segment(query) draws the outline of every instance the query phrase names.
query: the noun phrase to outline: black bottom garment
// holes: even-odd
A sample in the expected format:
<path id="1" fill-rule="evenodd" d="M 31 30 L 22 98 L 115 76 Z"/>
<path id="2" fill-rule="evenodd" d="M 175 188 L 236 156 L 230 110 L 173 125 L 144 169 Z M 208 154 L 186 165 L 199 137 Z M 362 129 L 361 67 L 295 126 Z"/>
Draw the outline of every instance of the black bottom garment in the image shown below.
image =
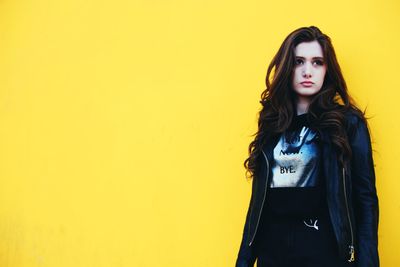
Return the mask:
<path id="1" fill-rule="evenodd" d="M 350 263 L 343 259 L 339 258 L 337 245 L 332 226 L 327 213 L 322 213 L 321 215 L 303 218 L 299 217 L 277 217 L 276 214 L 268 216 L 264 216 L 260 222 L 263 226 L 259 230 L 255 244 L 258 257 L 257 260 L 257 267 L 346 267 L 355 266 L 353 261 Z"/>

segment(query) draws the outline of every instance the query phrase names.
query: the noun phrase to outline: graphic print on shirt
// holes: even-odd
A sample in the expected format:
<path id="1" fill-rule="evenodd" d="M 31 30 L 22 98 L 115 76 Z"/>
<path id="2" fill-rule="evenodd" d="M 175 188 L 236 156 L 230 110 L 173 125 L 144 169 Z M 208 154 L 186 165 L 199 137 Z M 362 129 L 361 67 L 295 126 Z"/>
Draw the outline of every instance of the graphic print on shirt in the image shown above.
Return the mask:
<path id="1" fill-rule="evenodd" d="M 302 187 L 317 186 L 319 167 L 319 159 L 320 153 L 317 141 L 318 136 L 316 132 L 312 130 L 307 126 L 303 126 L 302 128 L 291 131 L 286 131 L 281 137 L 274 149 L 273 154 L 275 160 L 272 169 L 272 179 L 270 187 Z"/>

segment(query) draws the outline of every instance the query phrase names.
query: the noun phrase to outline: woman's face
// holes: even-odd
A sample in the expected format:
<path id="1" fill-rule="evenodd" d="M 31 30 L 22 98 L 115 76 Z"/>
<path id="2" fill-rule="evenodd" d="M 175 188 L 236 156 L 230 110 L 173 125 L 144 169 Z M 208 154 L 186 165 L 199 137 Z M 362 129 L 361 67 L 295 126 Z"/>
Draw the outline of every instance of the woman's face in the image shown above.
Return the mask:
<path id="1" fill-rule="evenodd" d="M 326 65 L 323 57 L 323 53 L 322 49 L 320 45 L 316 40 L 311 42 L 303 42 L 298 44 L 295 48 L 295 65 L 293 71 L 292 87 L 298 97 L 303 98 L 310 98 L 314 95 L 319 92 L 323 84 L 326 72 Z"/>

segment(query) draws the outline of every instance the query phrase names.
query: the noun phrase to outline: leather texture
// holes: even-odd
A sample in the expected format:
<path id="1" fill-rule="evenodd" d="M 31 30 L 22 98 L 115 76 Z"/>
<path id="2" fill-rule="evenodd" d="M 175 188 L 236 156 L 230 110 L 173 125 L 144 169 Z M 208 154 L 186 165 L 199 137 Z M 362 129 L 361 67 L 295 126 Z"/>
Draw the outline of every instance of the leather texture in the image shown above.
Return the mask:
<path id="1" fill-rule="evenodd" d="M 338 245 L 340 257 L 346 262 L 351 258 L 351 246 L 354 246 L 354 262 L 357 267 L 379 267 L 378 242 L 378 221 L 379 217 L 378 198 L 375 183 L 375 175 L 370 135 L 366 124 L 349 110 L 346 114 L 346 129 L 352 152 L 352 160 L 342 167 L 337 159 L 337 155 L 326 132 L 321 133 L 322 148 L 321 149 L 323 174 L 327 177 L 326 181 L 327 202 L 331 221 Z M 244 226 L 242 238 L 236 262 L 236 267 L 247 267 L 254 266 L 256 257 L 253 243 L 262 209 L 265 203 L 265 196 L 268 192 L 267 185 L 272 173 L 270 168 L 273 148 L 279 139 L 275 138 L 262 148 L 263 154 L 258 158 L 260 167 L 252 180 L 252 191 Z"/>

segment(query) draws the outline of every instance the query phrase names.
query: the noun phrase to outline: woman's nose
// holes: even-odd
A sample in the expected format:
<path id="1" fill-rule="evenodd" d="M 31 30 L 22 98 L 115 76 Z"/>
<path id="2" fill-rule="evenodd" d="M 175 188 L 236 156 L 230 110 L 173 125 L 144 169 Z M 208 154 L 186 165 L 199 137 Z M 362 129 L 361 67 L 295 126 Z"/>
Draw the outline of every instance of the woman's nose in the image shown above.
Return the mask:
<path id="1" fill-rule="evenodd" d="M 310 68 L 309 64 L 305 64 L 304 67 L 303 72 L 303 76 L 306 78 L 310 78 L 311 76 L 311 66 Z"/>

